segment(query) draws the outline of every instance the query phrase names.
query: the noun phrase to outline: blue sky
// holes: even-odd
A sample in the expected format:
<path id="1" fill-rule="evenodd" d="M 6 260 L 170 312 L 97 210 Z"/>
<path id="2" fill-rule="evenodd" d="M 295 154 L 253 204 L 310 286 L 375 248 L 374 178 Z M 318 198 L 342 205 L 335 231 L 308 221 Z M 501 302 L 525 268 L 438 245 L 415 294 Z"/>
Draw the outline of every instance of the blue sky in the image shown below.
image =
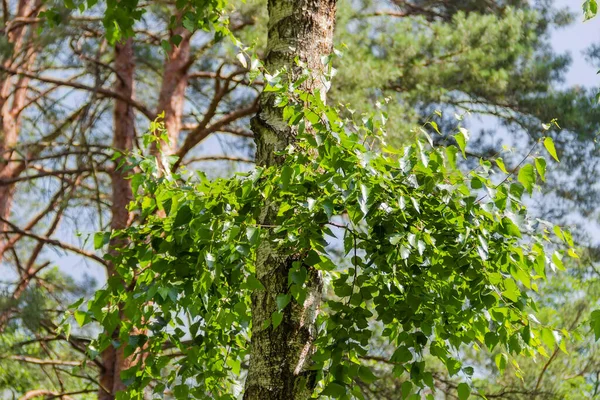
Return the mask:
<path id="1" fill-rule="evenodd" d="M 552 39 L 552 44 L 556 51 L 561 52 L 569 52 L 574 60 L 567 76 L 567 85 L 600 86 L 600 76 L 596 75 L 597 70 L 593 67 L 586 63 L 585 59 L 582 54 L 584 50 L 595 42 L 600 41 L 600 17 L 584 22 L 581 7 L 583 0 L 556 0 L 555 4 L 560 7 L 568 7 L 577 13 L 577 21 L 566 29 L 562 29 L 554 32 Z"/>

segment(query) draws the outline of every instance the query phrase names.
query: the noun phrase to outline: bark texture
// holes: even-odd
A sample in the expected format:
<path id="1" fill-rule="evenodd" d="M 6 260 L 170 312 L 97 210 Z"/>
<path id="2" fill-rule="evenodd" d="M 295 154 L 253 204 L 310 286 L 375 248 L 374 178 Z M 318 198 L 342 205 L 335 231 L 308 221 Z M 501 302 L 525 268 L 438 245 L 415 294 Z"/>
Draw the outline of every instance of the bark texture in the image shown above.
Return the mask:
<path id="1" fill-rule="evenodd" d="M 294 259 L 300 259 L 301 255 L 292 257 L 280 255 L 268 239 L 264 239 L 257 253 L 256 270 L 257 277 L 265 287 L 265 291 L 256 291 L 252 297 L 252 317 L 253 321 L 250 363 L 244 396 L 244 400 L 265 399 L 307 399 L 312 395 L 315 385 L 315 373 L 309 369 L 316 329 L 314 325 L 321 299 L 322 283 L 318 271 L 309 269 L 308 292 L 304 305 L 293 302 L 285 308 L 282 324 L 276 329 L 263 329 L 263 325 L 277 309 L 276 295 L 288 292 L 288 273 Z M 319 89 L 324 94 L 325 89 L 319 78 L 322 68 L 321 57 L 331 52 L 335 17 L 336 0 L 270 0 L 268 4 L 269 10 L 268 42 L 265 63 L 268 71 L 273 72 L 285 68 L 294 80 L 301 71 L 292 61 L 297 55 L 314 74 L 314 79 L 308 79 L 303 86 L 305 90 Z M 259 110 L 251 123 L 257 147 L 256 161 L 258 165 L 271 166 L 280 164 L 283 160 L 275 156 L 275 152 L 282 150 L 295 139 L 295 132 L 287 126 L 282 117 L 282 109 L 273 106 L 274 96 L 264 92 L 260 99 Z M 260 223 L 274 224 L 278 205 L 266 203 L 262 211 Z"/>
<path id="2" fill-rule="evenodd" d="M 190 47 L 191 33 L 183 28 L 179 28 L 171 34 L 181 36 L 182 40 L 178 46 L 173 46 L 169 54 L 164 66 L 163 80 L 159 96 L 157 113 L 164 112 L 164 121 L 169 139 L 169 143 L 162 143 L 162 152 L 166 155 L 172 155 L 176 153 L 178 139 L 182 126 L 182 119 L 185 101 L 185 93 L 188 83 L 188 70 L 191 64 Z M 153 146 L 152 150 L 156 155 L 157 149 Z"/>
<path id="3" fill-rule="evenodd" d="M 0 219 L 0 232 L 6 231 L 7 226 L 2 220 L 7 220 L 10 216 L 15 187 L 14 183 L 4 183 L 3 180 L 9 180 L 19 175 L 25 168 L 25 162 L 19 162 L 17 155 L 14 151 L 18 141 L 21 124 L 21 114 L 27 102 L 27 97 L 29 78 L 15 75 L 4 72 L 0 77 Z M 30 18 L 40 11 L 41 1 L 37 0 L 19 0 L 17 7 L 17 12 L 13 20 L 8 22 L 6 28 L 6 39 L 12 47 L 11 55 L 1 62 L 3 69 L 19 68 L 26 71 L 30 70 L 37 56 L 38 48 L 35 39 L 37 25 L 18 24 L 18 20 Z M 0 238 L 0 262 L 6 249 L 7 244 L 3 234 Z"/>
<path id="4" fill-rule="evenodd" d="M 101 355 L 103 367 L 99 377 L 100 385 L 98 400 L 113 400 L 117 392 L 126 388 L 120 377 L 120 372 L 130 367 L 131 360 L 123 357 L 124 345 L 117 349 L 110 345 Z M 115 167 L 111 174 L 112 190 L 112 210 L 111 229 L 116 230 L 123 229 L 129 225 L 132 217 L 127 207 L 133 196 L 130 182 L 127 178 L 128 173 Z M 114 121 L 113 148 L 123 153 L 131 152 L 135 138 L 135 122 L 134 111 L 131 103 L 123 100 L 115 100 L 113 117 Z M 115 46 L 115 59 L 114 68 L 117 74 L 114 86 L 115 92 L 120 93 L 129 98 L 133 98 L 135 65 L 133 43 L 131 39 Z M 123 245 L 121 241 L 113 239 L 109 245 L 109 253 L 115 254 L 117 248 Z M 111 276 L 115 274 L 114 266 L 109 262 L 106 275 Z M 119 330 L 111 333 L 114 339 L 118 340 Z"/>
<path id="5" fill-rule="evenodd" d="M 185 92 L 188 82 L 187 72 L 190 65 L 190 42 L 192 34 L 181 28 L 171 34 L 179 34 L 183 38 L 179 46 L 174 46 L 170 52 L 164 66 L 163 79 L 159 96 L 157 114 L 163 112 L 165 125 L 169 138 L 169 143 L 161 143 L 162 155 L 168 156 L 174 154 L 177 147 L 177 140 L 181 129 L 185 100 Z M 120 377 L 121 372 L 129 368 L 136 362 L 143 362 L 143 353 L 128 357 L 124 357 L 124 345 L 116 349 L 111 346 L 102 353 L 103 370 L 100 379 L 99 400 L 113 400 L 117 392 L 127 389 Z M 132 216 L 126 207 L 133 198 L 131 186 L 126 174 L 116 169 L 112 174 L 112 214 L 111 229 L 118 230 L 127 227 L 131 222 Z M 114 149 L 126 153 L 132 150 L 135 138 L 135 122 L 133 102 L 116 99 L 114 111 Z M 123 44 L 116 46 L 115 70 L 117 74 L 114 91 L 133 101 L 135 64 L 133 49 L 133 43 L 130 39 Z M 109 252 L 112 253 L 125 244 L 113 239 L 109 245 Z M 159 156 L 158 147 L 153 145 L 151 149 L 152 153 Z M 112 276 L 115 272 L 109 264 L 108 275 Z M 119 332 L 112 332 L 113 339 L 118 340 Z"/>

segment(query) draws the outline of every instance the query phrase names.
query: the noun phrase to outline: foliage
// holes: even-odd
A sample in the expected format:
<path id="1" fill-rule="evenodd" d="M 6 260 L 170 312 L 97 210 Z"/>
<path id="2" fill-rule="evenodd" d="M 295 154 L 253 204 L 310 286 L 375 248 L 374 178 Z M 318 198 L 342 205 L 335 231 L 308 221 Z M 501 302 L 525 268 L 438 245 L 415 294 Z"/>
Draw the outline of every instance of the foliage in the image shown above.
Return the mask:
<path id="1" fill-rule="evenodd" d="M 468 152 L 476 157 L 468 165 L 477 165 L 479 156 L 493 161 L 504 145 L 513 146 L 514 152 L 504 153 L 504 161 L 509 169 L 516 165 L 540 137 L 551 136 L 556 142 L 563 162 L 549 172 L 538 216 L 554 221 L 572 225 L 574 211 L 587 220 L 597 214 L 598 152 L 592 140 L 600 128 L 600 116 L 595 98 L 597 91 L 576 87 L 563 87 L 572 58 L 567 54 L 558 54 L 553 50 L 551 34 L 572 23 L 573 15 L 547 1 L 517 2 L 485 1 L 485 11 L 481 2 L 419 2 L 424 7 L 420 12 L 403 9 L 402 17 L 377 1 L 361 1 L 361 8 L 340 7 L 335 41 L 352 49 L 340 66 L 329 99 L 363 110 L 375 110 L 377 100 L 384 96 L 392 100 L 383 106 L 390 115 L 402 115 L 390 121 L 390 142 L 402 145 L 412 130 L 429 121 L 435 121 L 441 132 L 450 132 L 455 121 L 452 115 L 469 113 L 474 116 L 463 124 L 474 133 Z M 556 118 L 562 129 L 543 130 L 543 123 Z M 435 144 L 453 143 L 449 137 L 435 137 Z M 589 52 L 589 60 L 597 63 L 597 52 Z"/>
<path id="2" fill-rule="evenodd" d="M 401 112 L 412 125 L 429 116 L 432 107 L 464 110 L 496 115 L 509 120 L 511 108 L 521 109 L 520 103 L 535 92 L 537 96 L 549 90 L 549 84 L 561 74 L 568 62 L 568 57 L 554 55 L 547 44 L 548 28 L 563 26 L 570 21 L 568 14 L 551 9 L 544 11 L 527 7 L 517 9 L 509 7 L 498 13 L 455 12 L 446 19 L 427 20 L 420 16 L 401 18 L 370 13 L 372 6 L 361 12 L 357 12 L 348 7 L 340 9 L 338 41 L 353 47 L 333 86 L 333 95 L 336 100 L 358 104 L 352 98 L 368 99 L 372 105 L 377 99 L 376 92 L 381 91 L 397 100 L 387 105 L 390 111 Z M 410 131 L 398 121 L 396 131 Z"/>
<path id="3" fill-rule="evenodd" d="M 534 142 L 543 136 L 554 136 L 561 160 L 560 166 L 555 165 L 546 172 L 547 180 L 553 182 L 552 174 L 560 168 L 567 172 L 564 181 L 554 184 L 561 200 L 568 198 L 567 210 L 584 209 L 587 224 L 597 207 L 594 149 L 589 149 L 588 133 L 596 131 L 599 119 L 592 96 L 580 88 L 558 91 L 569 57 L 553 55 L 548 49 L 547 26 L 561 26 L 560 17 L 550 12 L 546 15 L 540 7 L 532 11 L 524 1 L 449 1 L 441 2 L 435 1 L 419 1 L 424 10 L 440 14 L 420 13 L 397 19 L 397 23 L 380 22 L 382 17 L 364 17 L 368 12 L 353 10 L 339 4 L 338 42 L 342 41 L 351 48 L 343 63 L 336 66 L 339 70 L 330 99 L 350 104 L 348 108 L 376 109 L 376 102 L 384 96 L 392 96 L 393 101 L 381 105 L 393 117 L 388 125 L 389 135 L 384 139 L 389 143 L 400 146 L 413 142 L 412 133 L 429 120 L 443 133 L 452 133 L 447 136 L 433 136 L 434 145 L 459 142 L 463 145 L 467 143 L 460 134 L 454 137 L 456 121 L 450 108 L 456 103 L 473 112 L 475 108 L 456 93 L 486 104 L 478 109 L 484 115 L 499 115 L 502 121 L 513 124 L 510 133 L 519 138 L 530 132 Z M 177 28 L 177 22 L 169 24 L 173 9 L 156 2 L 146 3 L 144 8 L 136 9 L 132 20 L 119 19 L 117 2 L 107 2 L 108 9 L 113 8 L 113 15 L 107 14 L 104 23 L 109 32 L 108 38 L 113 42 L 132 33 L 126 31 L 136 21 L 136 29 L 152 27 L 151 35 L 134 38 L 137 63 L 136 97 L 152 107 L 156 103 L 165 53 L 156 50 L 178 44 L 166 28 Z M 105 82 L 104 88 L 110 88 L 112 80 L 112 49 L 104 50 L 102 26 L 91 18 L 89 22 L 64 24 L 59 27 L 71 36 L 64 40 L 56 37 L 59 31 L 56 27 L 41 39 L 53 42 L 37 59 L 46 61 L 35 68 L 37 73 L 62 76 L 65 70 L 76 69 L 75 77 L 82 76 L 81 82 Z M 94 230 L 97 223 L 104 226 L 108 205 L 106 196 L 110 191 L 106 174 L 94 172 L 93 178 L 86 178 L 77 198 L 63 200 L 70 207 L 73 220 L 81 221 L 84 212 L 94 216 L 76 229 Z M 110 141 L 110 107 L 105 97 L 96 99 L 94 90 L 90 95 L 94 100 L 73 129 L 73 136 L 60 137 L 59 143 L 72 142 L 77 146 L 81 140 L 102 148 L 105 156 L 111 151 L 106 147 Z M 61 110 L 58 95 L 39 100 L 42 106 L 27 113 L 28 122 L 22 131 L 32 133 L 18 145 L 23 148 L 38 141 L 41 128 L 59 123 L 68 118 L 73 97 L 68 97 L 64 103 L 68 112 Z M 501 386 L 518 386 L 522 381 L 507 373 L 500 379 L 486 351 L 474 355 L 463 348 L 459 354 L 465 365 L 472 364 L 484 371 L 492 371 L 487 382 L 474 382 L 473 392 L 489 393 Z M 514 172 L 509 181 L 521 176 L 526 187 L 531 187 L 534 169 L 541 161 L 532 159 L 532 166 L 524 168 L 523 174 L 513 168 L 521 159 L 520 155 L 511 158 L 509 154 L 502 154 L 503 159 L 497 159 L 497 148 L 490 152 L 485 146 L 481 152 L 496 166 L 492 181 L 498 184 L 499 170 Z M 193 110 L 185 122 L 189 125 L 207 108 L 217 80 L 192 81 L 188 87 L 186 107 L 191 106 Z M 40 367 L 19 364 L 2 359 L 2 367 L 9 369 L 5 376 L 16 379 L 5 385 L 28 389 L 42 383 Z M 361 365 L 367 366 L 379 377 L 372 385 L 384 384 L 383 371 L 365 358 L 375 354 L 389 342 L 386 337 L 379 337 L 385 327 L 372 323 L 368 327 L 373 330 L 369 344 L 369 354 L 361 359 Z M 12 216 L 15 221 L 31 214 L 31 198 L 43 198 L 48 185 L 44 179 L 39 185 L 31 185 L 27 182 L 18 188 L 19 203 L 24 204 L 23 212 Z M 194 71 L 221 71 L 219 65 L 230 48 L 217 47 L 194 64 Z M 57 6 L 45 14 L 51 22 L 66 22 L 68 14 L 75 15 L 80 2 L 56 2 Z M 230 7 L 205 8 L 212 17 L 197 24 L 196 29 L 211 29 L 211 20 L 218 25 L 228 18 L 240 18 L 237 13 L 228 13 Z M 351 257 L 334 257 L 342 240 L 326 238 L 330 244 L 326 254 L 337 267 L 333 274 L 342 273 L 353 266 L 344 261 Z M 103 168 L 107 158 L 94 159 L 90 156 L 79 156 L 64 163 L 70 165 L 91 165 L 93 169 Z M 255 26 L 239 36 L 244 43 L 252 43 L 266 28 L 266 21 L 259 19 Z M 547 121 L 557 116 L 568 132 L 543 131 L 540 121 Z M 265 11 L 264 2 L 255 1 L 260 7 L 245 5 L 238 13 L 253 18 Z M 525 379 L 541 366 L 528 359 L 517 358 Z M 87 2 L 86 16 L 104 15 L 105 3 Z M 574 352 L 569 348 L 569 359 L 586 365 L 590 360 L 585 351 Z M 236 94 L 218 111 L 225 113 L 240 107 L 240 96 Z M 83 53 L 72 53 L 69 44 L 72 38 L 86 39 Z M 406 372 L 400 379 L 394 378 L 389 385 L 394 395 L 400 392 L 402 383 L 411 377 Z M 442 374 L 426 351 L 424 356 L 436 382 Z M 543 384 L 550 388 L 566 375 L 566 367 L 563 374 L 548 375 Z M 556 304 L 547 305 L 543 296 L 536 300 L 542 314 L 551 311 Z M 24 341 L 38 335 L 39 331 L 29 331 L 25 326 L 24 335 L 10 342 Z M 71 352 L 55 351 L 50 358 L 73 360 Z M 64 148 L 49 146 L 45 149 L 44 157 L 52 158 Z M 185 322 L 179 326 L 185 332 L 184 341 L 190 338 L 190 325 L 183 314 L 179 316 Z M 164 344 L 175 361 L 179 357 L 171 341 Z M 563 297 L 570 297 L 572 286 L 559 286 Z M 56 165 L 44 161 L 45 168 L 62 170 L 60 158 Z M 2 356 L 16 353 L 11 344 L 2 348 Z M 544 202 L 553 206 L 558 203 L 556 196 L 543 197 Z M 464 381 L 464 375 L 454 375 L 454 389 Z M 349 229 L 330 226 L 332 232 L 338 236 Z M 590 321 L 591 327 L 600 326 L 599 318 L 596 312 Z M 481 148 L 471 140 L 466 155 Z M 85 311 L 76 314 L 81 323 L 90 319 Z M 548 322 L 538 315 L 545 325 L 567 326 L 555 320 Z M 469 162 L 469 166 L 483 168 L 478 157 Z M 571 308 L 561 308 L 561 316 L 573 315 Z M 41 85 L 34 90 L 47 94 L 50 87 Z M 34 313 L 29 313 L 14 322 L 20 325 Z M 484 139 L 495 124 L 485 124 Z M 184 363 L 191 363 L 195 353 L 187 353 Z M 44 316 L 53 319 L 56 312 L 44 310 Z M 346 222 L 337 217 L 332 223 L 346 226 Z M 44 307 L 30 306 L 18 310 L 40 310 Z M 90 367 L 85 373 L 92 379 L 96 372 Z M 334 287 L 329 286 L 328 296 L 335 299 Z M 538 280 L 538 285 L 544 294 L 549 289 Z M 379 151 L 380 147 L 376 144 L 367 146 L 371 151 Z M 172 285 L 167 276 L 162 283 L 169 289 Z M 244 377 L 245 361 L 240 366 L 240 378 Z M 351 111 L 342 107 L 342 115 L 350 117 Z M 438 109 L 444 109 L 443 118 L 433 112 Z M 51 297 L 52 289 L 37 295 Z M 399 82 L 400 91 L 387 85 Z M 581 176 L 573 180 L 574 172 L 582 170 Z M 596 300 L 598 295 L 590 294 L 590 304 Z M 147 168 L 152 168 L 152 161 L 143 161 Z M 99 235 L 97 239 L 100 244 L 107 236 Z M 98 206 L 98 215 L 93 214 L 96 201 Z M 270 234 L 267 229 L 257 231 L 265 235 Z M 590 343 L 584 342 L 578 349 L 584 349 Z M 162 374 L 176 373 L 165 368 Z M 26 297 L 23 302 L 37 303 Z M 357 380 L 364 390 L 365 381 Z M 197 44 L 205 38 L 196 36 Z M 561 297 L 561 292 L 557 291 L 553 297 Z M 546 184 L 543 191 L 549 191 L 550 185 Z M 364 131 L 358 131 L 362 142 Z M 403 74 L 399 79 L 395 74 L 399 71 Z M 390 357 L 397 348 L 394 343 Z M 432 123 L 427 129 L 436 130 Z M 228 63 L 223 72 L 232 67 Z M 288 297 L 281 297 L 282 305 Z M 61 260 L 67 267 L 71 263 Z M 29 163 L 36 169 L 38 164 Z M 195 187 L 194 180 L 188 184 Z M 391 363 L 390 374 L 394 372 Z M 32 190 L 41 187 L 42 191 Z"/>
<path id="4" fill-rule="evenodd" d="M 43 285 L 37 284 L 30 285 L 22 296 L 16 302 L 3 292 L 0 296 L 0 309 L 5 310 L 9 308 L 15 310 L 15 315 L 0 336 L 0 394 L 6 398 L 16 398 L 34 389 L 42 388 L 48 391 L 58 393 L 78 393 L 81 399 L 91 399 L 91 393 L 96 393 L 94 376 L 82 369 L 86 360 L 85 349 L 89 341 L 78 335 L 70 335 L 70 325 L 66 331 L 73 345 L 53 333 L 55 326 L 51 319 L 54 315 L 63 313 L 63 304 L 68 304 L 82 295 L 90 295 L 83 289 L 95 287 L 95 281 L 75 282 L 55 268 L 42 272 L 39 277 Z M 57 357 L 56 361 L 48 361 L 49 354 Z"/>
<path id="5" fill-rule="evenodd" d="M 140 4 L 139 0 L 109 0 L 102 2 L 95 0 L 66 0 L 42 12 L 41 15 L 50 26 L 56 26 L 65 22 L 66 16 L 73 10 L 77 10 L 82 13 L 87 10 L 100 8 L 103 15 L 103 23 L 105 30 L 105 37 L 111 45 L 134 36 L 134 25 L 141 20 L 146 11 L 145 7 Z M 222 14 L 222 10 L 230 3 L 225 0 L 177 0 L 175 4 L 177 11 L 170 19 L 170 28 L 174 30 L 181 27 L 191 32 L 198 30 L 207 30 L 216 29 L 220 35 L 226 32 L 226 21 L 220 21 Z M 175 34 L 167 40 L 162 40 L 161 44 L 167 52 L 173 45 L 177 46 L 181 42 L 182 36 Z"/>
<path id="6" fill-rule="evenodd" d="M 501 351 L 497 348 L 493 350 L 464 348 L 460 354 L 477 372 L 473 379 L 473 385 L 477 392 L 487 398 L 498 398 L 514 400 L 545 399 L 587 399 L 597 398 L 600 393 L 600 381 L 597 375 L 600 365 L 598 354 L 598 345 L 589 333 L 589 327 L 582 322 L 589 316 L 589 310 L 597 304 L 600 286 L 600 280 L 597 274 L 589 275 L 588 266 L 573 259 L 568 264 L 568 271 L 549 274 L 548 280 L 540 284 L 539 294 L 534 295 L 538 311 L 535 315 L 543 325 L 550 326 L 563 334 L 554 338 L 554 343 L 551 335 L 545 334 L 543 338 L 548 357 L 534 357 L 516 356 L 521 378 L 515 374 L 515 367 L 509 364 L 505 373 L 501 373 L 494 360 Z M 393 347 L 389 346 L 374 338 L 368 360 L 381 378 L 366 387 L 365 391 L 367 400 L 389 400 L 396 399 L 403 380 L 393 376 L 393 366 L 389 360 L 394 351 Z M 461 381 L 461 376 L 450 377 L 444 366 L 429 357 L 436 390 L 447 397 L 457 396 L 457 388 Z"/>
<path id="7" fill-rule="evenodd" d="M 163 382 L 154 387 L 155 393 L 170 388 L 177 398 L 234 398 L 233 382 L 248 354 L 250 293 L 263 287 L 253 268 L 259 243 L 266 241 L 281 254 L 298 256 L 289 274 L 289 292 L 277 295 L 278 310 L 264 329 L 277 329 L 291 301 L 304 304 L 308 265 L 322 272 L 331 293 L 318 320 L 319 334 L 313 368 L 319 371 L 320 395 L 337 398 L 362 397 L 358 383 L 370 383 L 378 378 L 360 359 L 368 353 L 373 326 L 381 326 L 384 340 L 396 347 L 392 359 L 395 376 L 410 376 L 402 388 L 403 398 L 416 398 L 435 389 L 426 355 L 434 356 L 445 365 L 450 375 L 460 374 L 466 380 L 459 387 L 460 398 L 468 398 L 473 369 L 462 363 L 460 355 L 463 344 L 502 349 L 496 360 L 502 371 L 515 355 L 545 354 L 543 337 L 559 334 L 530 316 L 536 309 L 530 290 L 536 291 L 548 268 L 563 268 L 564 249 L 553 252 L 546 247 L 551 238 L 546 222 L 529 220 L 521 198 L 525 191 L 531 192 L 542 170 L 525 163 L 516 179 L 482 160 L 479 167 L 465 175 L 456 165 L 457 157 L 469 135 L 465 129 L 458 127 L 459 147 L 432 148 L 430 135 L 422 129 L 426 142 L 419 139 L 399 150 L 385 144 L 384 124 L 388 116 L 382 111 L 359 122 L 340 118 L 339 111 L 322 103 L 320 95 L 298 91 L 299 83 L 282 82 L 280 76 L 266 75 L 268 92 L 277 92 L 285 119 L 300 132 L 296 143 L 285 150 L 285 162 L 280 168 L 256 168 L 253 172 L 228 179 L 207 180 L 200 172 L 198 181 L 179 182 L 179 175 L 161 174 L 154 160 L 141 158 L 137 163 L 143 172 L 132 179 L 138 195 L 131 208 L 140 214 L 141 224 L 111 234 L 129 241 L 114 260 L 118 272 L 75 317 L 81 325 L 97 320 L 108 332 L 121 325 L 117 344 L 104 336 L 92 349 L 92 357 L 109 345 L 125 346 L 126 356 L 143 351 L 147 358 L 125 373 L 131 397 L 140 396 L 141 391 L 153 378 Z M 265 203 L 277 207 L 277 225 L 261 226 L 256 222 Z M 340 241 L 350 262 L 336 265 L 329 246 Z M 566 247 L 574 246 L 568 231 L 554 230 Z M 99 234 L 97 245 L 107 244 L 110 234 Z M 178 355 L 161 352 L 166 346 Z M 177 368 L 164 369 L 172 361 Z"/>

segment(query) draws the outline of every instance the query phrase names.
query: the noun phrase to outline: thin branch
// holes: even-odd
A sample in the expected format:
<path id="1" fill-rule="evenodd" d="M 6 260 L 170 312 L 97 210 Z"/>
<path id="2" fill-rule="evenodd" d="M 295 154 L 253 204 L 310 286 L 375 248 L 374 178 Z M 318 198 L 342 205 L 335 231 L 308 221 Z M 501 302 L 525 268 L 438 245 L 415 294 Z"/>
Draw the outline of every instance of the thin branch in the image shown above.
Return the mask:
<path id="1" fill-rule="evenodd" d="M 226 156 L 206 156 L 202 157 L 197 157 L 191 158 L 182 163 L 186 165 L 197 162 L 214 161 L 229 161 L 236 162 L 251 163 L 255 163 L 255 160 L 246 158 Z"/>
<path id="2" fill-rule="evenodd" d="M 78 361 L 53 360 L 51 359 L 41 359 L 32 357 L 17 355 L 12 355 L 5 358 L 12 360 L 31 364 L 42 365 L 53 365 L 72 366 L 76 367 L 82 365 L 82 362 Z"/>
<path id="3" fill-rule="evenodd" d="M 46 400 L 60 398 L 64 400 L 72 400 L 71 395 L 85 394 L 90 393 L 94 393 L 98 391 L 95 389 L 88 389 L 71 392 L 65 392 L 61 393 L 55 392 L 49 390 L 41 389 L 33 390 L 28 392 L 23 396 L 18 399 L 21 400 L 30 400 L 42 396 L 46 396 L 45 398 Z"/>
<path id="4" fill-rule="evenodd" d="M 101 95 L 105 97 L 109 97 L 121 100 L 128 103 L 139 111 L 150 120 L 154 120 L 156 118 L 156 114 L 149 109 L 144 105 L 136 101 L 130 97 L 98 86 L 98 88 L 80 83 L 66 80 L 62 80 L 48 77 L 43 77 L 23 70 L 8 68 L 0 65 L 0 70 L 11 74 L 23 76 L 42 82 L 62 86 L 73 87 L 73 88 L 87 91 Z"/>
<path id="5" fill-rule="evenodd" d="M 60 248 L 64 250 L 70 251 L 92 259 L 105 266 L 107 265 L 106 261 L 97 255 L 79 248 L 75 246 L 65 243 L 59 241 L 48 237 L 44 237 L 33 233 L 24 231 L 9 221 L 1 217 L 0 216 L 0 221 L 10 226 L 13 231 L 9 231 L 5 233 L 15 233 L 32 238 L 39 241 L 45 242 L 49 244 Z"/>

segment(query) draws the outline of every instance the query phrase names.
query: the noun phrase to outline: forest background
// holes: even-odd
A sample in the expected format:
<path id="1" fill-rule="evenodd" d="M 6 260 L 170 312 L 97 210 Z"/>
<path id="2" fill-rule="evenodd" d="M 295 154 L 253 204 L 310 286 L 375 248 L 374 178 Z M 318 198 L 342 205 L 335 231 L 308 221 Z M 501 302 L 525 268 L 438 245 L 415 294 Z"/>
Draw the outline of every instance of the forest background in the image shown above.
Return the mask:
<path id="1" fill-rule="evenodd" d="M 105 373 L 91 362 L 82 367 L 83 353 L 95 329 L 84 329 L 68 338 L 56 331 L 68 304 L 104 285 L 109 265 L 94 248 L 95 232 L 127 225 L 130 216 L 122 212 L 131 198 L 123 172 L 114 168 L 114 151 L 146 150 L 141 136 L 161 111 L 172 143 L 165 151 L 181 159 L 181 167 L 206 172 L 211 178 L 248 170 L 254 161 L 253 133 L 248 129 L 249 118 L 256 113 L 262 82 L 250 80 L 248 68 L 239 60 L 237 47 L 226 41 L 216 41 L 212 32 L 171 32 L 166 25 L 175 8 L 167 2 L 149 4 L 133 38 L 113 46 L 105 38 L 100 14 L 80 13 L 58 3 L 53 10 L 70 23 L 47 27 L 36 15 L 52 6 L 41 1 L 9 1 L 3 9 L 2 86 L 3 162 L 0 166 L 0 212 L 2 275 L 0 389 L 5 398 L 30 398 L 68 393 L 72 397 L 95 398 Z M 482 157 L 495 161 L 501 156 L 506 169 L 512 172 L 540 136 L 552 135 L 562 162 L 549 164 L 546 181 L 530 202 L 536 216 L 571 228 L 581 248 L 580 260 L 545 285 L 538 318 L 568 330 L 580 327 L 581 341 L 553 343 L 548 360 L 520 362 L 524 377 L 520 380 L 510 368 L 501 376 L 492 354 L 467 352 L 464 356 L 481 367 L 474 385 L 490 398 L 593 398 L 600 395 L 600 357 L 584 322 L 598 302 L 598 197 L 598 122 L 596 68 L 600 67 L 597 20 L 581 23 L 580 4 L 518 1 L 454 2 L 355 1 L 339 3 L 335 43 L 343 54 L 328 101 L 366 112 L 383 107 L 388 114 L 392 142 L 399 145 L 429 121 L 441 132 L 453 132 L 459 121 L 473 133 L 465 169 Z M 266 36 L 266 15 L 263 1 L 228 4 L 224 12 L 231 20 L 230 28 L 242 43 L 253 44 L 260 55 Z M 371 398 L 394 398 L 404 381 L 393 376 L 389 362 L 389 350 L 382 345 L 371 357 L 381 379 L 367 384 L 364 392 Z M 459 385 L 440 368 L 435 377 L 439 390 L 453 397 Z M 436 145 L 451 143 L 451 136 L 439 136 Z M 558 125 L 544 126 L 556 118 Z M 168 43 L 175 34 L 179 43 Z"/>

